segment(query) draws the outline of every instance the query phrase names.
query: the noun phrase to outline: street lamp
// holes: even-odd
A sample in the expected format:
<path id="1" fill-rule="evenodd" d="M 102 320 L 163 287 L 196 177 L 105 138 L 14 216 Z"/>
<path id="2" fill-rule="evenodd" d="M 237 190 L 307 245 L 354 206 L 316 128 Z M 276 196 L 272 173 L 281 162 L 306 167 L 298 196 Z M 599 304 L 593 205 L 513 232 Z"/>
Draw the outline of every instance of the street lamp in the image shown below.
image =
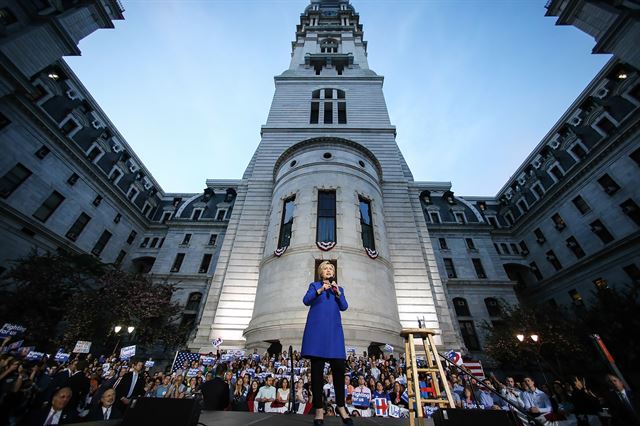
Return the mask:
<path id="1" fill-rule="evenodd" d="M 540 336 L 535 333 L 527 334 L 521 333 L 516 335 L 519 342 L 524 343 L 527 338 L 530 338 L 534 343 L 536 347 L 536 351 L 533 351 L 535 356 L 538 367 L 543 376 L 545 382 L 549 387 L 549 384 L 545 373 L 541 365 L 540 358 L 541 360 L 540 350 L 543 343 L 540 340 Z"/>
<path id="2" fill-rule="evenodd" d="M 113 355 L 115 355 L 118 347 L 122 339 L 122 335 L 118 335 L 123 328 L 124 327 L 120 325 L 116 325 L 113 330 L 118 337 L 118 340 L 115 346 L 113 351 Z M 134 326 L 127 326 L 126 328 L 129 335 L 130 335 L 134 332 L 135 328 Z"/>
<path id="3" fill-rule="evenodd" d="M 122 328 L 122 326 L 116 325 L 114 328 L 114 330 L 116 334 L 120 332 Z"/>

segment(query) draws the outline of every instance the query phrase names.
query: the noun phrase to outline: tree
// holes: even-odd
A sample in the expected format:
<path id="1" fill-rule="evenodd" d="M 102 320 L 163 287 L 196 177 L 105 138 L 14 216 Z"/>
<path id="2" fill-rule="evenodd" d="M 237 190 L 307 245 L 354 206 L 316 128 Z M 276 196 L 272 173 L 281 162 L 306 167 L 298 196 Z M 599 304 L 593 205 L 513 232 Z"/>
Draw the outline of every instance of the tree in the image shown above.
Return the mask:
<path id="1" fill-rule="evenodd" d="M 91 256 L 62 253 L 39 256 L 35 253 L 17 262 L 0 287 L 0 317 L 8 322 L 15 322 L 27 327 L 26 344 L 35 345 L 39 350 L 54 351 L 63 343 L 68 349 L 78 340 L 93 341 L 93 347 L 107 350 L 108 337 L 115 324 L 135 326 L 134 343 L 150 346 L 160 342 L 167 348 L 183 343 L 188 331 L 178 325 L 177 316 L 181 310 L 180 306 L 170 300 L 176 288 L 165 283 L 155 284 L 147 276 L 116 270 Z"/>
<path id="2" fill-rule="evenodd" d="M 558 308 L 522 305 L 512 307 L 503 307 L 501 319 L 496 326 L 484 325 L 488 332 L 485 348 L 487 354 L 507 368 L 530 367 L 537 368 L 540 364 L 558 374 L 565 374 L 569 372 L 566 365 L 558 361 L 566 359 L 582 359 L 585 355 L 585 349 L 584 341 L 577 332 L 578 325 L 569 312 Z M 528 336 L 535 333 L 540 337 L 537 343 L 532 340 Z M 522 343 L 515 337 L 519 334 L 525 335 L 525 339 Z"/>

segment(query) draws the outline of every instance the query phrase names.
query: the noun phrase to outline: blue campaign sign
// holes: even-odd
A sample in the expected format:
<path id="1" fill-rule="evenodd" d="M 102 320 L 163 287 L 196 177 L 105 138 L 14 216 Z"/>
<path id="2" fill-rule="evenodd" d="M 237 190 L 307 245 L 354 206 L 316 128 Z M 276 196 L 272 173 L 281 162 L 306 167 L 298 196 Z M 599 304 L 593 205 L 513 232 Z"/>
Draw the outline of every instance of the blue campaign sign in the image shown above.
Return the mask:
<path id="1" fill-rule="evenodd" d="M 68 361 L 70 357 L 70 355 L 69 353 L 57 352 L 54 357 L 55 361 L 60 362 L 58 363 L 63 363 Z"/>
<path id="2" fill-rule="evenodd" d="M 27 328 L 21 325 L 17 324 L 5 323 L 0 330 L 0 337 L 9 337 L 9 336 L 13 337 L 22 335 Z"/>
<path id="3" fill-rule="evenodd" d="M 216 362 L 216 357 L 206 356 L 201 356 L 200 360 L 202 363 L 202 365 L 214 365 Z"/>
<path id="4" fill-rule="evenodd" d="M 358 392 L 354 392 L 352 396 L 352 405 L 360 407 L 369 407 L 370 403 L 370 396 L 368 393 Z"/>
<path id="5" fill-rule="evenodd" d="M 149 361 L 146 361 L 144 365 L 145 365 L 146 368 L 150 368 L 154 367 L 155 363 L 155 361 L 151 360 L 147 360 Z"/>
<path id="6" fill-rule="evenodd" d="M 27 360 L 31 360 L 38 361 L 42 359 L 45 355 L 45 353 L 39 352 L 31 351 L 27 354 L 26 359 Z"/>

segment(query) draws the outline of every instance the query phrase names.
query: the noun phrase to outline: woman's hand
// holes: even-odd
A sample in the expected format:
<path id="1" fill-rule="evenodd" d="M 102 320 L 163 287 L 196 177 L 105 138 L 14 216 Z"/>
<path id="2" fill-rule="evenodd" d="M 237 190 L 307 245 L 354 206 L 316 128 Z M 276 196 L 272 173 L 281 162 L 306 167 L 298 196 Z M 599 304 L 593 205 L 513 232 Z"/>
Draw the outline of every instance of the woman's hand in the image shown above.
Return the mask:
<path id="1" fill-rule="evenodd" d="M 330 289 L 332 287 L 330 282 L 325 280 L 323 283 L 322 287 L 318 289 L 318 295 L 322 294 L 322 292 L 323 292 Z"/>

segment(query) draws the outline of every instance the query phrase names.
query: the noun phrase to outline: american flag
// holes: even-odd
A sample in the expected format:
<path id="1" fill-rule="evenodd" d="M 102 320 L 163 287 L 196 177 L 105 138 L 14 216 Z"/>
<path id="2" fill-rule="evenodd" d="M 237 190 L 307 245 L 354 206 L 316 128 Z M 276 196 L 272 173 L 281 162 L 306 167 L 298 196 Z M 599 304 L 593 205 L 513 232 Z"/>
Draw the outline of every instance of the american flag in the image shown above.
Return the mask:
<path id="1" fill-rule="evenodd" d="M 172 372 L 174 372 L 182 367 L 184 362 L 188 360 L 190 368 L 192 361 L 199 361 L 201 355 L 198 353 L 193 353 L 186 351 L 179 351 L 176 356 L 174 363 L 172 367 Z"/>
<path id="2" fill-rule="evenodd" d="M 485 376 L 482 365 L 480 361 L 464 361 L 463 366 L 464 367 L 474 376 L 478 379 L 483 379 L 486 377 Z"/>

